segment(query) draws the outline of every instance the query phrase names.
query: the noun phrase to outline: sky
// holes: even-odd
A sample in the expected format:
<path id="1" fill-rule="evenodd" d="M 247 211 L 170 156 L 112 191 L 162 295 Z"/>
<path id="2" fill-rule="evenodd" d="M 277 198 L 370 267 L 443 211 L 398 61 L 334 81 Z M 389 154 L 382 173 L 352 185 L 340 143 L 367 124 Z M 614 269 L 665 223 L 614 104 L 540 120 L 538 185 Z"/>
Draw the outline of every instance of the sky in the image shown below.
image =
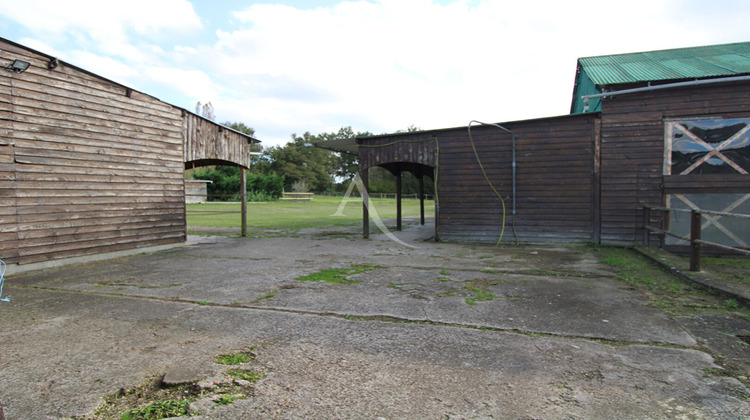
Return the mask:
<path id="1" fill-rule="evenodd" d="M 464 126 L 473 120 L 500 122 L 565 115 L 570 109 L 577 58 L 633 52 L 750 41 L 750 4 L 745 0 L 630 0 L 626 1 L 524 0 L 370 0 L 348 1 L 133 0 L 114 2 L 98 0 L 0 0 L 0 33 L 2 37 L 37 50 L 174 105 L 193 111 L 197 102 L 213 104 L 217 122 L 241 122 L 253 128 L 265 146 L 284 145 L 293 134 L 333 132 L 349 125 L 356 132 L 390 133 L 413 126 L 424 129 Z"/>

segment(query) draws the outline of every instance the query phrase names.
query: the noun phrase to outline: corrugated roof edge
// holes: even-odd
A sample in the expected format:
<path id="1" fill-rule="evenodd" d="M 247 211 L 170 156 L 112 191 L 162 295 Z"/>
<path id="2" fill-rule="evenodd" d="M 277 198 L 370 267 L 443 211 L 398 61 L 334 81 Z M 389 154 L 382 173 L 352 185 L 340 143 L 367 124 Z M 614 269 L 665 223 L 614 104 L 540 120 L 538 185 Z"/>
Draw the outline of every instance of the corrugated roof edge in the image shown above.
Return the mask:
<path id="1" fill-rule="evenodd" d="M 59 63 L 64 63 L 66 67 L 68 67 L 80 72 L 112 84 L 141 94 L 152 98 L 158 101 L 166 104 L 174 108 L 194 115 L 209 122 L 222 127 L 223 128 L 241 135 L 253 141 L 250 143 L 262 143 L 259 139 L 256 138 L 206 118 L 189 110 L 172 104 L 159 99 L 154 96 L 129 87 L 117 82 L 102 76 L 50 55 L 13 41 L 3 37 L 0 37 L 0 41 L 5 42 L 19 48 L 24 49 L 34 54 L 42 56 L 48 59 L 57 59 Z"/>
<path id="2" fill-rule="evenodd" d="M 653 81 L 695 79 L 746 74 L 750 74 L 750 42 L 732 43 L 648 51 L 584 57 L 578 59 L 577 63 L 596 85 L 605 86 Z M 742 59 L 734 61 L 734 65 L 728 65 L 727 61 L 722 62 L 721 58 L 731 56 Z M 681 67 L 674 67 L 674 63 L 682 63 Z"/>
<path id="3" fill-rule="evenodd" d="M 647 54 L 667 52 L 672 52 L 693 50 L 714 48 L 721 47 L 743 45 L 750 45 L 750 42 L 744 41 L 746 42 L 739 42 L 720 44 L 708 45 L 704 46 L 684 47 L 667 49 L 631 52 L 627 53 L 612 54 L 593 56 L 579 57 L 578 60 L 592 59 L 596 58 L 607 57 L 618 57 L 641 54 Z"/>

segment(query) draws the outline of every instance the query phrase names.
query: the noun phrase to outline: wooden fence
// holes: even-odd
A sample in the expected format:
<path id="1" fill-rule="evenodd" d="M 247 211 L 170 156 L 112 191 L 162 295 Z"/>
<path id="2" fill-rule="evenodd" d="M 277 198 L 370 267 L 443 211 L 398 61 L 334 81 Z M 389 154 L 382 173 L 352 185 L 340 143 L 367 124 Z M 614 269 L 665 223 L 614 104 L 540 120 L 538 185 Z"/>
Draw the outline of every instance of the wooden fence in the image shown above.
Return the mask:
<path id="1" fill-rule="evenodd" d="M 700 271 L 701 246 L 703 245 L 717 248 L 750 256 L 750 250 L 702 240 L 702 222 L 703 215 L 707 215 L 725 217 L 733 217 L 750 220 L 750 215 L 734 213 L 692 209 L 692 210 L 653 206 L 644 206 L 644 226 L 643 241 L 644 245 L 649 246 L 649 233 L 673 237 L 690 243 L 690 271 Z M 690 236 L 686 237 L 672 233 L 665 226 L 666 217 L 662 217 L 662 226 L 658 228 L 649 225 L 651 215 L 651 211 L 672 212 L 679 212 L 690 213 L 691 217 L 690 230 Z"/>

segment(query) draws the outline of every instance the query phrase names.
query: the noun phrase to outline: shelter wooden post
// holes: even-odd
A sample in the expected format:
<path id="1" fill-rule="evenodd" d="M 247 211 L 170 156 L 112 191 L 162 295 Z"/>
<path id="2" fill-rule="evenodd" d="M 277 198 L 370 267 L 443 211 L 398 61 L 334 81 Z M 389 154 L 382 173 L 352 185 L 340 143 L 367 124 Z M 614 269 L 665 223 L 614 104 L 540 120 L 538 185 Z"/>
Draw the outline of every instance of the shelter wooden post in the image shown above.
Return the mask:
<path id="1" fill-rule="evenodd" d="M 400 165 L 397 166 L 396 181 L 396 195 L 397 217 L 397 231 L 401 231 L 402 229 L 402 174 Z"/>
<path id="2" fill-rule="evenodd" d="M 440 208 L 438 190 L 438 183 L 437 183 L 439 171 L 437 161 L 433 171 L 433 180 L 435 180 L 434 191 L 434 237 L 436 242 L 440 242 L 439 230 Z"/>
<path id="3" fill-rule="evenodd" d="M 425 221 L 424 200 L 424 177 L 423 170 L 420 166 L 419 173 L 419 188 L 420 210 L 420 221 L 421 225 L 425 225 Z"/>
<path id="4" fill-rule="evenodd" d="M 368 174 L 369 170 L 366 168 L 361 171 L 361 176 L 363 188 L 361 192 L 362 197 L 363 201 L 363 236 L 365 239 L 369 238 L 369 191 L 368 193 L 369 185 L 369 178 Z"/>
<path id="5" fill-rule="evenodd" d="M 240 167 L 241 183 L 241 236 L 246 238 L 247 232 L 247 202 L 246 179 L 246 170 L 244 167 Z"/>

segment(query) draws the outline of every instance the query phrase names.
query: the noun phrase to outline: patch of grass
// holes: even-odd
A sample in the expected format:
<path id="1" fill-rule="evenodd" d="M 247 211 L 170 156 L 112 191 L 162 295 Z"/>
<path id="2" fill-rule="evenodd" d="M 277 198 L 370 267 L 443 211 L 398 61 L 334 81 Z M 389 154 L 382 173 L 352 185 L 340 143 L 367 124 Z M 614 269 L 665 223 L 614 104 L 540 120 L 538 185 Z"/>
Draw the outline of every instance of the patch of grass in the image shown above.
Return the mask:
<path id="1" fill-rule="evenodd" d="M 485 301 L 489 301 L 495 299 L 497 296 L 491 293 L 486 290 L 470 286 L 467 286 L 466 290 L 476 295 L 472 298 L 466 297 L 465 301 L 468 305 L 473 306 L 478 302 Z"/>
<path id="2" fill-rule="evenodd" d="M 230 369 L 225 373 L 235 379 L 244 380 L 253 383 L 265 378 L 265 373 L 261 371 L 240 369 Z"/>
<path id="3" fill-rule="evenodd" d="M 647 304 L 671 315 L 680 316 L 709 315 L 734 316 L 750 320 L 750 309 L 744 307 L 732 299 L 728 300 L 684 280 L 660 268 L 645 257 L 631 249 L 603 246 L 595 248 L 590 248 L 592 253 L 598 256 L 600 261 L 612 267 L 616 273 L 615 279 L 624 283 L 628 289 L 646 299 Z"/>
<path id="4" fill-rule="evenodd" d="M 450 272 L 446 269 L 442 269 L 439 273 L 444 276 L 449 276 L 450 274 Z"/>
<path id="5" fill-rule="evenodd" d="M 182 400 L 169 400 L 157 402 L 145 407 L 132 409 L 123 414 L 121 418 L 123 420 L 138 420 L 142 419 L 147 420 L 154 420 L 191 415 L 189 408 L 190 401 L 184 399 Z"/>
<path id="6" fill-rule="evenodd" d="M 295 280 L 302 281 L 306 281 L 317 282 L 321 281 L 336 284 L 353 284 L 361 282 L 361 279 L 350 279 L 351 276 L 379 268 L 378 266 L 364 264 L 360 265 L 354 265 L 349 268 L 333 269 L 324 269 L 312 274 L 299 277 Z"/>
<path id="7" fill-rule="evenodd" d="M 198 301 L 195 303 L 201 306 L 209 305 L 208 304 L 208 302 L 203 300 L 199 301 Z"/>
<path id="8" fill-rule="evenodd" d="M 212 400 L 216 405 L 221 406 L 229 405 L 231 404 L 237 399 L 243 398 L 245 396 L 242 394 L 223 394 L 225 395 L 221 395 L 216 398 Z"/>
<path id="9" fill-rule="evenodd" d="M 504 280 L 496 279 L 492 280 L 484 279 L 478 279 L 467 283 L 463 290 L 470 293 L 474 294 L 474 297 L 466 297 L 465 301 L 468 305 L 473 306 L 478 302 L 494 300 L 497 296 L 487 290 L 488 287 L 499 284 Z"/>
<path id="10" fill-rule="evenodd" d="M 733 310 L 739 309 L 739 305 L 737 301 L 734 299 L 728 299 L 724 301 L 724 306 L 725 304 L 726 309 Z"/>
<path id="11" fill-rule="evenodd" d="M 728 256 L 718 256 L 714 257 L 701 257 L 701 265 L 703 269 L 708 270 L 714 274 L 726 280 L 744 284 L 750 285 L 750 259 L 742 257 Z"/>
<path id="12" fill-rule="evenodd" d="M 216 357 L 216 363 L 226 365 L 239 365 L 254 360 L 256 356 L 252 351 L 244 351 L 242 352 L 223 354 Z"/>
<path id="13" fill-rule="evenodd" d="M 276 296 L 276 291 L 269 291 L 263 296 L 257 298 L 252 301 L 252 303 L 256 303 L 266 299 L 270 299 Z"/>

